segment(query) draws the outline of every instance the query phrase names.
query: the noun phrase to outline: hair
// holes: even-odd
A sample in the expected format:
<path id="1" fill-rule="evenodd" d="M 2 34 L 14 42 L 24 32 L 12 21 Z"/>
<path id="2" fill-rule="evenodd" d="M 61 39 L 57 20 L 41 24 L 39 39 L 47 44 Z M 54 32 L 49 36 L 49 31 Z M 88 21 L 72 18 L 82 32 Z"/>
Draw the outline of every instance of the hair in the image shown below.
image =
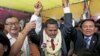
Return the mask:
<path id="1" fill-rule="evenodd" d="M 51 18 L 49 19 L 45 22 L 45 26 L 43 27 L 47 28 L 48 26 L 48 24 L 55 24 L 58 28 L 58 24 L 56 20 Z"/>
<path id="2" fill-rule="evenodd" d="M 82 21 L 81 20 L 80 27 L 81 29 L 83 25 L 83 24 L 88 21 L 89 21 L 93 22 L 95 27 L 96 27 L 96 24 L 94 20 L 92 19 L 86 19 Z"/>
<path id="3" fill-rule="evenodd" d="M 100 20 L 99 18 L 96 22 L 96 25 L 99 31 L 100 31 Z"/>
<path id="4" fill-rule="evenodd" d="M 0 30 L 3 31 L 4 29 L 4 25 L 1 21 L 0 23 Z"/>
<path id="5" fill-rule="evenodd" d="M 2 44 L 2 45 L 7 47 L 7 51 L 4 52 L 3 56 L 8 56 L 10 51 L 10 47 L 11 49 L 10 45 L 10 41 L 9 40 L 3 31 L 4 27 L 0 27 L 0 44 Z M 1 26 L 1 25 L 0 24 L 0 26 Z"/>
<path id="6" fill-rule="evenodd" d="M 20 20 L 19 21 L 18 17 L 11 15 L 9 15 L 5 18 L 4 23 L 6 23 L 6 20 L 9 18 L 13 18 L 14 17 L 18 19 L 19 22 Z"/>
<path id="7" fill-rule="evenodd" d="M 78 22 L 75 24 L 75 27 L 80 27 L 80 25 L 82 21 L 82 20 Z"/>
<path id="8" fill-rule="evenodd" d="M 64 18 L 62 17 L 59 19 L 62 21 L 64 21 Z"/>

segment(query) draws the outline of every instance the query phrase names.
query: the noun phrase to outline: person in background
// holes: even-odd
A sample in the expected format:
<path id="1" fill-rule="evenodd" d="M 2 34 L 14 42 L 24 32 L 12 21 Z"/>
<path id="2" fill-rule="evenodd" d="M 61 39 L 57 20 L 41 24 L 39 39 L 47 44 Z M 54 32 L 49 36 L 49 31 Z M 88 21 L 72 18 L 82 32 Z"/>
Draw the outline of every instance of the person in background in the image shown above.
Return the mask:
<path id="1" fill-rule="evenodd" d="M 59 28 L 62 29 L 63 29 L 64 24 L 64 20 L 62 16 L 61 18 L 58 22 Z"/>
<path id="2" fill-rule="evenodd" d="M 96 26 L 97 26 L 98 33 L 100 33 L 100 20 L 99 18 L 96 22 Z"/>
<path id="3" fill-rule="evenodd" d="M 10 48 L 10 42 L 6 35 L 3 31 L 4 31 L 4 26 L 1 22 L 0 25 L 0 56 L 9 56 L 11 46 Z"/>

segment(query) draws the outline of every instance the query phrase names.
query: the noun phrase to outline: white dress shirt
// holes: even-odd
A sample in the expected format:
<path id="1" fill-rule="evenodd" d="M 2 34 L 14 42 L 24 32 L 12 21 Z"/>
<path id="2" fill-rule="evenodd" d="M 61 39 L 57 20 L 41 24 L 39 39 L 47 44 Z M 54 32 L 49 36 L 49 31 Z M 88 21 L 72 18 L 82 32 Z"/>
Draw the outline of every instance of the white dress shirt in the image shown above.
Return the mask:
<path id="1" fill-rule="evenodd" d="M 35 21 L 36 25 L 36 26 L 35 30 L 37 34 L 39 33 L 42 27 L 42 23 L 41 18 L 34 14 L 34 15 L 31 16 L 30 22 L 33 21 Z"/>
<path id="2" fill-rule="evenodd" d="M 89 38 L 89 40 L 87 44 L 88 45 L 90 46 L 90 41 L 91 43 L 92 36 L 88 37 L 84 36 L 84 40 L 85 38 Z"/>
<path id="3" fill-rule="evenodd" d="M 28 39 L 27 37 L 26 37 L 22 46 L 21 51 L 21 56 L 30 56 L 29 50 Z M 10 41 L 11 46 L 15 43 L 16 39 L 13 37 L 8 33 L 7 36 Z"/>

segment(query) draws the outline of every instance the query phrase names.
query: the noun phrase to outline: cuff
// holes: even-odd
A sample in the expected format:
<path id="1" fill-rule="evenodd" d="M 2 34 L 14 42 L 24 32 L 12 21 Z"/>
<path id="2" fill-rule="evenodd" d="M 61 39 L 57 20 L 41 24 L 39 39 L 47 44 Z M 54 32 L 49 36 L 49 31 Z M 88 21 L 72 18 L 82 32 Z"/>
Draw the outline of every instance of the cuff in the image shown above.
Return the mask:
<path id="1" fill-rule="evenodd" d="M 39 17 L 36 15 L 34 13 L 31 17 L 30 21 L 36 21 Z"/>
<path id="2" fill-rule="evenodd" d="M 70 13 L 70 8 L 69 7 L 65 7 L 64 9 L 63 7 L 64 13 Z"/>

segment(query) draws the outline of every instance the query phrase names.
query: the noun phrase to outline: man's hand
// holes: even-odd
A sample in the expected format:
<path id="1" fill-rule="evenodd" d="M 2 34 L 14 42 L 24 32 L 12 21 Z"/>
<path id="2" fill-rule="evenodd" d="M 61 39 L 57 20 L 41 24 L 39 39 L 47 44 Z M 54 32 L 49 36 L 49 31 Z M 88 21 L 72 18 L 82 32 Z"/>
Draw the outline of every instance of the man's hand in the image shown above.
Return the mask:
<path id="1" fill-rule="evenodd" d="M 70 0 L 62 0 L 62 6 L 65 7 L 63 8 L 68 7 L 69 1 Z"/>
<path id="2" fill-rule="evenodd" d="M 26 23 L 26 24 L 23 30 L 25 34 L 26 33 L 27 33 L 31 30 L 36 27 L 36 25 L 34 21 L 33 21 Z"/>
<path id="3" fill-rule="evenodd" d="M 41 2 L 39 0 L 34 6 L 34 13 L 35 15 L 39 15 L 42 10 L 43 7 L 42 6 Z"/>

